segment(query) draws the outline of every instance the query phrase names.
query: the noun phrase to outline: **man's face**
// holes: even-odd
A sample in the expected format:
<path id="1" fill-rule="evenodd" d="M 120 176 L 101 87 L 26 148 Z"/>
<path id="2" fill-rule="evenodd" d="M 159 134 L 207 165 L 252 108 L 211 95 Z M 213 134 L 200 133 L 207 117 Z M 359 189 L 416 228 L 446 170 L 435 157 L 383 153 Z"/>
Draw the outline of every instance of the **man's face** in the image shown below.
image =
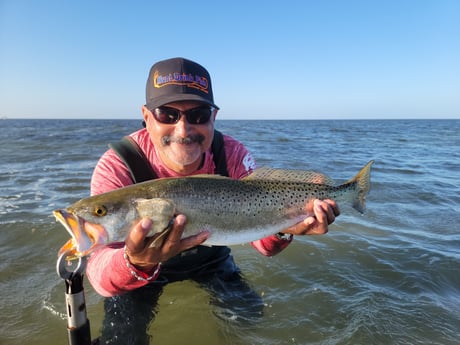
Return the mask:
<path id="1" fill-rule="evenodd" d="M 150 110 L 143 106 L 142 111 L 147 130 L 160 158 L 167 167 L 181 174 L 190 174 L 199 169 L 202 162 L 204 152 L 210 148 L 213 138 L 215 118 L 217 111 L 213 112 L 209 121 L 202 124 L 190 124 L 187 120 L 183 112 L 208 105 L 194 101 L 183 101 L 166 104 L 164 109 L 172 108 L 181 112 L 178 122 L 173 124 L 168 124 L 162 123 L 156 119 Z"/>

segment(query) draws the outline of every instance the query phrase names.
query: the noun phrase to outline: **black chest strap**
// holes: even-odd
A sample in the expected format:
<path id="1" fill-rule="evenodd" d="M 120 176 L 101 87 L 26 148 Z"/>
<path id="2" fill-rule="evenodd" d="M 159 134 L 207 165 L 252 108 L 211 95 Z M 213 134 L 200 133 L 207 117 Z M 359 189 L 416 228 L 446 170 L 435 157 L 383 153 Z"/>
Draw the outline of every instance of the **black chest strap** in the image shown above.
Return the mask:
<path id="1" fill-rule="evenodd" d="M 144 154 L 140 149 L 136 142 L 129 136 L 125 136 L 119 141 L 115 143 L 110 143 L 109 147 L 113 149 L 122 160 L 129 170 L 134 183 L 137 183 L 149 180 L 157 177 L 150 164 Z"/>
<path id="2" fill-rule="evenodd" d="M 224 141 L 222 133 L 214 129 L 214 136 L 211 148 L 213 154 L 213 158 L 216 168 L 216 174 L 223 176 L 229 176 L 226 157 Z"/>
<path id="3" fill-rule="evenodd" d="M 130 136 L 126 136 L 116 143 L 110 143 L 109 147 L 114 150 L 128 168 L 134 183 L 138 183 L 157 178 L 157 176 L 153 170 L 147 158 L 134 140 Z M 223 136 L 221 132 L 214 130 L 214 138 L 211 147 L 214 162 L 216 166 L 216 173 L 223 176 L 228 176 Z"/>

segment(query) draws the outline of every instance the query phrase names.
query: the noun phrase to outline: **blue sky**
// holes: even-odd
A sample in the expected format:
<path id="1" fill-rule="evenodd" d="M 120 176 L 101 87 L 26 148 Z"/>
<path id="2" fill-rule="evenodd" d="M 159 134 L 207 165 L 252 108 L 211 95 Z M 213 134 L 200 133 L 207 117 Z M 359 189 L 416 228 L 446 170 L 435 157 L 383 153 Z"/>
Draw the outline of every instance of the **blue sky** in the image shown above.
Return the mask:
<path id="1" fill-rule="evenodd" d="M 150 66 L 158 60 L 179 56 L 189 58 L 203 64 L 211 73 L 216 104 L 221 108 L 219 115 L 221 119 L 287 118 L 302 119 L 409 118 L 460 118 L 460 0 L 318 1 L 303 0 L 297 1 L 198 1 L 132 1 L 0 0 L 0 117 L 17 118 L 139 118 L 141 105 L 145 102 L 145 84 Z"/>

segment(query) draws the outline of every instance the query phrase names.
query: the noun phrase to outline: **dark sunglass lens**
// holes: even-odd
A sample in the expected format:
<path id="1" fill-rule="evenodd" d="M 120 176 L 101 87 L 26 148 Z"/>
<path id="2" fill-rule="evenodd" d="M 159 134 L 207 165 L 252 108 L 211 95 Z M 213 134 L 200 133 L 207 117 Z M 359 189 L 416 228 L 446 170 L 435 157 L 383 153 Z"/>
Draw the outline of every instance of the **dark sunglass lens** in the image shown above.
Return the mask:
<path id="1" fill-rule="evenodd" d="M 162 107 L 154 109 L 153 114 L 156 120 L 161 123 L 168 124 L 172 124 L 177 123 L 180 117 L 180 113 L 178 110 L 170 108 L 165 107 Z"/>
<path id="2" fill-rule="evenodd" d="M 192 109 L 186 112 L 186 116 L 187 120 L 190 124 L 203 124 L 207 123 L 210 119 L 212 114 L 212 109 L 208 107 L 202 107 L 198 108 Z"/>

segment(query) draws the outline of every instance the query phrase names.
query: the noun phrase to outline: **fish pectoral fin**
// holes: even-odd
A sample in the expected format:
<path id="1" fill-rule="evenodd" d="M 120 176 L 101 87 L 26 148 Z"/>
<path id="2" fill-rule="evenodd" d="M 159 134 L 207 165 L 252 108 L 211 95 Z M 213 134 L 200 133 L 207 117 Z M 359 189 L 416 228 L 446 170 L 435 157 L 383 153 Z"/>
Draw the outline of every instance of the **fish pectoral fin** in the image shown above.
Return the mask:
<path id="1" fill-rule="evenodd" d="M 174 220 L 174 217 L 169 223 L 167 228 L 163 229 L 163 231 L 159 233 L 158 234 L 149 245 L 149 249 L 150 248 L 160 247 L 163 243 L 165 238 L 170 232 L 171 231 Z"/>
<path id="2" fill-rule="evenodd" d="M 162 233 L 170 227 L 170 225 L 176 214 L 176 207 L 172 200 L 160 198 L 154 198 L 150 199 L 136 199 L 135 204 L 139 217 L 142 218 L 146 217 L 151 219 L 153 223 L 149 236 L 152 236 L 157 233 Z"/>

